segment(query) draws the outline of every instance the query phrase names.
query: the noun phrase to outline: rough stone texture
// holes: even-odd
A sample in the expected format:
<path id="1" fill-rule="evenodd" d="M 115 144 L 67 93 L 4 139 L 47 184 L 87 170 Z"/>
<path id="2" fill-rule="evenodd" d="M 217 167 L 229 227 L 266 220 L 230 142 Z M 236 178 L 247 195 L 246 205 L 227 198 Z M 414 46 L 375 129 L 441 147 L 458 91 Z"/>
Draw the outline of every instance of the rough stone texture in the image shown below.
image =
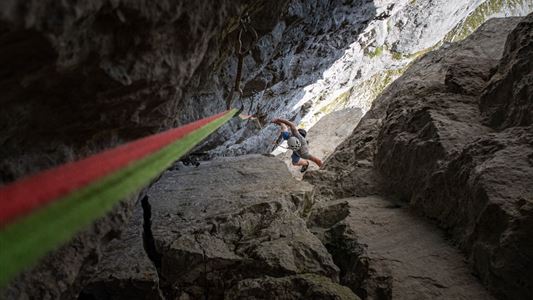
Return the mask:
<path id="1" fill-rule="evenodd" d="M 131 216 L 135 197 L 121 202 L 113 211 L 103 218 L 97 221 L 86 230 L 77 235 L 72 241 L 47 256 L 36 266 L 21 274 L 5 289 L 0 291 L 0 299 L 76 299 L 83 286 L 89 281 L 90 277 L 98 267 L 102 257 L 103 249 L 116 238 L 121 235 L 121 228 Z"/>
<path id="2" fill-rule="evenodd" d="M 259 32 L 259 42 L 245 58 L 243 97 L 247 112 L 258 113 L 265 119 L 271 116 L 285 116 L 298 121 L 305 115 L 315 118 L 336 109 L 355 106 L 367 110 L 371 100 L 417 55 L 406 48 L 425 49 L 468 15 L 481 1 L 438 0 L 366 1 L 317 0 L 313 1 L 159 1 L 155 3 L 142 0 L 125 1 L 103 0 L 84 2 L 7 0 L 0 3 L 0 85 L 4 92 L 0 98 L 0 183 L 8 182 L 32 172 L 81 157 L 116 144 L 223 110 L 223 98 L 233 80 L 236 62 L 232 56 L 237 16 L 244 11 L 251 13 L 252 25 Z M 235 245 L 235 237 L 221 241 L 212 238 L 212 234 L 189 232 L 177 238 L 191 246 L 184 251 L 179 244 L 171 247 L 178 253 L 187 253 L 198 266 L 190 276 L 159 268 L 169 279 L 156 277 L 158 255 L 150 238 L 141 240 L 154 248 L 145 255 L 140 245 L 138 210 L 120 239 L 120 224 L 125 223 L 134 200 L 130 199 L 71 243 L 45 259 L 42 264 L 20 276 L 5 292 L 13 298 L 75 298 L 82 287 L 86 296 L 101 292 L 117 295 L 134 287 L 142 297 L 160 297 L 155 288 L 158 279 L 171 297 L 175 291 L 200 296 L 205 290 L 201 277 L 201 262 L 208 253 L 217 263 L 250 262 L 249 257 L 225 245 Z M 373 162 L 378 130 L 385 115 L 382 103 L 378 103 L 361 123 L 354 137 L 341 145 L 325 170 L 308 174 L 318 183 L 317 195 L 326 197 L 375 194 L 381 191 Z M 282 276 L 280 286 L 308 284 L 311 280 L 288 276 L 300 272 L 313 272 L 334 279 L 336 271 L 320 243 L 306 233 L 304 247 L 300 240 L 274 239 L 268 247 L 258 242 L 243 246 L 253 257 L 252 262 L 269 262 L 265 275 Z M 255 220 L 263 213 L 269 217 L 264 227 L 247 225 L 249 229 L 278 230 L 278 222 L 286 225 L 281 232 L 290 238 L 292 231 L 305 232 L 304 222 L 295 216 L 308 214 L 309 200 L 302 194 L 280 204 L 261 205 L 230 214 L 220 219 L 237 229 L 231 218 L 241 213 Z M 227 142 L 211 154 L 238 154 L 267 150 L 275 127 L 269 126 L 258 134 L 253 124 L 234 121 L 206 144 L 206 150 Z M 457 67 L 449 69 L 444 81 L 447 89 L 456 94 L 474 95 L 487 79 L 485 65 L 480 60 L 479 71 L 469 69 L 470 59 L 457 60 Z M 312 259 L 308 260 L 293 253 L 294 259 L 276 261 L 275 251 L 282 253 L 291 249 L 309 249 Z M 139 262 L 119 265 L 114 257 L 123 253 L 121 243 L 132 246 L 124 251 L 140 256 Z M 410 92 L 397 86 L 385 92 L 384 99 Z M 425 91 L 417 91 L 418 78 L 401 80 L 419 96 Z M 121 271 L 134 264 L 149 274 L 144 278 L 136 271 L 129 275 Z M 184 281 L 187 288 L 171 286 L 171 278 Z M 462 118 L 473 116 L 468 100 Z M 474 247 L 500 251 L 489 243 L 479 246 Z M 503 66 L 497 72 L 505 77 L 508 68 Z M 258 284 L 268 285 L 269 279 L 257 279 Z M 482 256 L 476 256 L 480 268 L 484 266 Z M 449 9 L 455 10 L 452 18 L 446 19 Z M 335 182 L 333 188 L 324 184 L 327 180 Z M 525 144 L 513 140 L 511 147 Z M 149 265 L 146 255 L 153 261 L 155 268 Z M 313 220 L 326 225 L 329 220 Z M 188 261 L 172 262 L 188 266 Z M 177 260 L 168 254 L 166 260 Z M 102 273 L 93 277 L 95 269 Z M 426 75 L 436 70 L 428 68 Z M 457 79 L 468 76 L 469 81 Z"/>
<path id="3" fill-rule="evenodd" d="M 316 185 L 315 194 L 321 199 L 391 193 L 399 200 L 406 201 L 420 213 L 434 220 L 451 235 L 452 239 L 467 255 L 476 273 L 495 296 L 502 299 L 529 299 L 533 293 L 531 287 L 532 254 L 531 236 L 533 185 L 533 145 L 531 138 L 532 127 L 527 121 L 531 103 L 529 76 L 532 72 L 530 61 L 525 58 L 530 49 L 531 15 L 523 22 L 518 18 L 490 20 L 463 42 L 447 45 L 420 58 L 378 98 L 348 139 L 341 144 L 327 161 L 323 170 L 309 172 L 304 178 Z M 368 252 L 376 254 L 387 249 L 381 232 L 390 232 L 389 238 L 406 238 L 404 233 L 394 232 L 400 223 L 388 223 L 377 231 L 365 226 L 382 226 L 376 221 L 386 209 L 372 206 L 383 200 L 368 200 L 357 224 L 351 232 L 346 225 L 333 226 L 330 230 L 313 230 L 324 241 L 333 239 L 337 245 L 327 246 L 341 270 L 341 283 L 348 285 L 362 297 L 370 290 L 374 297 L 390 297 L 390 279 L 382 275 L 396 268 L 394 259 L 375 268 L 375 273 L 367 272 L 367 262 L 350 259 Z M 338 203 L 332 206 L 321 201 L 309 218 L 308 225 L 316 227 L 328 227 L 348 214 L 353 215 L 354 207 Z M 394 209 L 394 203 L 389 211 L 398 211 L 399 216 L 392 215 L 384 220 L 400 218 L 402 210 Z M 367 249 L 359 240 L 361 235 L 366 237 L 368 245 L 376 245 Z M 417 237 L 421 242 L 432 234 L 419 232 Z M 410 251 L 417 253 L 420 244 L 412 241 Z M 430 270 L 442 267 L 441 263 L 429 262 Z M 489 117 L 494 112 L 500 123 L 492 124 Z M 404 214 L 406 223 L 415 222 Z M 401 289 L 405 286 L 399 283 L 393 286 Z M 485 123 L 479 109 L 485 112 Z M 352 272 L 347 271 L 346 266 L 352 266 Z M 456 256 L 450 263 L 461 259 Z M 392 249 L 386 255 L 395 254 Z M 428 226 L 427 231 L 436 231 Z"/>
<path id="4" fill-rule="evenodd" d="M 338 282 L 338 268 L 333 263 L 331 257 L 319 240 L 308 230 L 302 216 L 308 213 L 311 206 L 311 185 L 293 179 L 283 162 L 271 157 L 255 155 L 206 162 L 197 168 L 178 171 L 169 171 L 151 189 L 148 194 L 152 209 L 152 232 L 158 254 L 161 258 L 161 269 L 160 273 L 161 287 L 168 297 L 190 297 L 197 299 L 206 295 L 214 299 L 222 298 L 239 283 L 245 287 L 252 283 L 246 279 L 260 279 L 258 285 L 268 284 L 265 276 L 282 277 L 305 273 L 314 273 Z M 283 280 L 283 285 L 288 285 L 299 293 L 304 293 L 299 280 Z"/>
<path id="5" fill-rule="evenodd" d="M 492 76 L 490 83 L 481 97 L 480 108 L 486 124 L 492 127 L 503 128 L 515 126 L 527 126 L 533 124 L 533 70 L 531 58 L 533 57 L 533 15 L 529 15 L 523 22 L 521 22 L 508 38 L 503 59 L 502 59 L 494 76 Z"/>
<path id="6" fill-rule="evenodd" d="M 486 20 L 495 16 L 523 16 L 533 11 L 533 0 L 502 1 L 498 0 L 425 0 L 333 1 L 298 0 L 289 2 L 286 16 L 267 34 L 261 39 L 251 55 L 245 59 L 243 104 L 247 112 L 260 115 L 262 119 L 269 120 L 275 116 L 293 120 L 305 129 L 309 129 L 321 118 L 333 111 L 349 108 L 360 108 L 365 114 L 373 102 L 391 82 L 398 78 L 409 65 L 423 53 L 439 47 L 458 32 L 463 39 Z M 253 122 L 243 123 L 236 122 L 225 128 L 210 146 L 215 146 L 210 155 L 239 155 L 245 153 L 265 153 L 271 151 L 271 141 L 276 133 L 275 126 L 257 127 Z M 221 73 L 214 73 L 200 93 L 191 94 L 199 104 L 223 94 L 229 84 L 225 75 L 233 72 L 236 62 L 231 59 Z"/>
<path id="7" fill-rule="evenodd" d="M 318 113 L 304 97 L 311 95 L 317 96 L 316 92 L 310 92 L 306 87 L 323 80 L 324 74 L 345 52 L 347 48 L 358 40 L 365 29 L 374 19 L 377 13 L 390 10 L 389 1 L 383 1 L 377 8 L 373 1 L 308 0 L 295 0 L 289 2 L 283 19 L 267 34 L 260 39 L 251 54 L 244 59 L 243 74 L 244 96 L 234 104 L 239 107 L 243 102 L 246 113 L 255 114 L 267 121 L 274 117 L 281 117 L 293 120 L 298 123 L 305 115 Z M 277 133 L 277 126 L 271 125 L 260 128 L 253 122 L 234 122 L 222 129 L 209 146 L 217 146 L 210 153 L 214 155 L 234 156 L 249 153 L 266 153 L 273 149 L 272 141 Z M 208 80 L 211 84 L 201 89 L 203 93 L 191 93 L 191 98 L 198 102 L 204 102 L 223 92 L 229 84 L 227 74 L 232 74 L 236 67 L 236 60 L 230 59 L 228 64 L 224 66 L 222 73 L 212 73 Z M 347 77 L 354 76 L 358 72 L 354 71 L 346 72 Z"/>
<path id="8" fill-rule="evenodd" d="M 350 198 L 328 202 L 325 210 L 336 211 L 337 216 L 348 216 L 338 219 L 339 223 L 312 223 L 313 230 L 319 234 L 341 270 L 341 284 L 348 286 L 363 299 L 494 299 L 471 273 L 461 254 L 445 240 L 444 235 L 432 225 L 412 214 L 407 208 L 377 196 Z M 329 221 L 336 219 L 323 218 Z M 323 209 L 316 213 L 321 214 Z"/>
<path id="9" fill-rule="evenodd" d="M 411 69 L 424 69 L 427 74 L 419 78 L 419 88 L 417 94 L 391 99 L 377 142 L 376 166 L 391 192 L 408 201 L 423 214 L 435 220 L 448 231 L 470 258 L 475 270 L 495 295 L 503 299 L 529 299 L 533 293 L 533 282 L 528 274 L 532 268 L 532 244 L 526 237 L 531 235 L 533 195 L 532 128 L 527 126 L 532 100 L 528 81 L 533 69 L 523 55 L 532 50 L 529 35 L 533 28 L 530 16 L 512 32 L 520 19 L 503 19 L 489 21 L 465 41 L 426 55 L 415 64 Z M 479 107 L 479 97 L 482 93 L 485 100 L 480 103 L 489 121 L 483 124 Z M 502 54 L 505 46 L 506 50 L 497 73 L 491 78 Z M 496 132 L 485 124 L 508 129 Z M 510 86 L 517 88 L 512 92 Z"/>
<path id="10" fill-rule="evenodd" d="M 152 253 L 150 248 L 149 231 L 145 232 L 145 222 L 149 229 L 150 216 L 144 215 L 144 210 L 148 210 L 146 198 L 141 201 L 137 201 L 134 210 L 133 214 L 120 236 L 110 242 L 103 249 L 99 263 L 95 268 L 94 273 L 89 280 L 84 286 L 80 294 L 80 299 L 165 299 L 159 289 L 159 280 L 156 265 L 149 257 Z"/>
<path id="11" fill-rule="evenodd" d="M 249 279 L 239 282 L 233 289 L 228 292 L 225 299 L 244 299 L 248 300 L 265 299 L 265 300 L 276 299 L 299 300 L 299 299 L 322 300 L 354 300 L 359 299 L 349 288 L 339 285 L 331 281 L 331 279 L 313 274 L 304 274 L 278 278 L 267 277 L 263 279 Z"/>
<path id="12" fill-rule="evenodd" d="M 394 98 L 389 98 L 386 118 L 380 131 L 376 157 L 377 167 L 387 178 L 387 184 L 403 197 L 408 199 L 422 189 L 427 178 L 436 171 L 442 161 L 458 151 L 472 139 L 491 130 L 481 124 L 478 106 L 478 98 L 472 95 L 481 93 L 484 80 L 490 79 L 490 68 L 496 66 L 502 55 L 507 35 L 518 23 L 520 19 L 494 19 L 486 23 L 474 34 L 461 43 L 451 45 L 430 53 L 416 62 L 406 75 L 412 80 L 417 80 L 416 87 L 397 86 Z"/>
<path id="13" fill-rule="evenodd" d="M 460 245 L 469 255 L 476 271 L 481 275 L 483 282 L 501 299 L 529 299 L 533 293 L 533 279 L 529 275 L 533 267 L 533 246 L 531 239 L 533 232 L 533 126 L 510 128 L 502 132 L 486 135 L 469 144 L 440 170 L 430 178 L 424 191 L 412 200 L 412 204 L 423 211 L 425 215 L 435 219 L 445 228 L 449 229 Z"/>
<path id="14" fill-rule="evenodd" d="M 337 147 L 334 152 L 325 162 L 325 166 L 321 169 L 308 172 L 304 175 L 304 179 L 315 186 L 315 197 L 318 199 L 328 199 L 352 196 L 359 196 L 375 194 L 381 192 L 380 180 L 373 168 L 373 154 L 375 147 L 375 142 L 379 128 L 380 120 L 373 117 L 370 110 L 359 123 L 353 134 Z"/>
<path id="15" fill-rule="evenodd" d="M 108 147 L 220 111 L 224 105 L 222 98 L 213 97 L 203 111 L 198 108 L 198 103 L 182 101 L 184 90 L 196 73 L 208 73 L 216 60 L 225 60 L 233 48 L 237 16 L 245 9 L 251 12 L 268 2 L 268 7 L 261 20 L 265 22 L 280 16 L 279 7 L 287 1 L 253 1 L 244 3 L 239 1 L 159 1 L 155 3 L 143 0 L 125 1 L 100 0 L 87 2 L 27 1 L 10 0 L 0 3 L 0 53 L 2 68 L 0 79 L 4 92 L 1 98 L 0 126 L 3 130 L 0 135 L 1 150 L 0 157 L 1 182 L 11 181 L 25 174 L 84 156 Z"/>

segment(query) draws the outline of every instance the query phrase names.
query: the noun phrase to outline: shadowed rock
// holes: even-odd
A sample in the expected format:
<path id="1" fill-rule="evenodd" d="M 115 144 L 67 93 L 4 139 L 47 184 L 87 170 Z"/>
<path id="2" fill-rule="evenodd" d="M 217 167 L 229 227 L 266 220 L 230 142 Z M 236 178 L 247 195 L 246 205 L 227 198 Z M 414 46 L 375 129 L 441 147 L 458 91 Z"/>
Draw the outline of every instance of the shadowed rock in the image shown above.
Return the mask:
<path id="1" fill-rule="evenodd" d="M 316 185 L 316 193 L 323 199 L 354 195 L 393 194 L 395 199 L 406 201 L 421 214 L 433 220 L 450 233 L 453 240 L 467 255 L 476 273 L 495 296 L 502 299 L 528 299 L 533 294 L 531 276 L 533 249 L 530 242 L 532 220 L 533 152 L 529 114 L 531 103 L 529 78 L 532 71 L 529 63 L 531 16 L 524 18 L 493 19 L 487 22 L 463 42 L 447 45 L 420 58 L 374 102 L 372 109 L 365 115 L 351 136 L 339 146 L 326 163 L 324 170 L 311 172 L 305 177 Z M 313 230 L 323 241 L 336 236 L 337 246 L 328 246 L 336 262 L 341 268 L 341 283 L 356 282 L 355 289 L 361 297 L 370 290 L 374 297 L 389 297 L 387 290 L 394 291 L 386 274 L 396 262 L 390 261 L 370 272 L 368 261 L 345 259 L 382 251 L 382 241 L 394 236 L 367 235 L 372 229 L 354 225 L 355 240 L 345 225 L 327 231 Z M 327 202 L 315 207 L 316 213 L 339 217 L 346 213 L 345 205 L 328 208 Z M 372 223 L 381 213 L 365 206 L 363 214 L 369 214 L 368 222 Z M 361 274 L 372 274 L 371 286 L 358 290 L 366 280 Z M 331 224 L 312 214 L 309 224 Z M 412 243 L 413 251 L 419 248 L 418 241 Z M 395 225 L 389 225 L 390 234 L 395 231 Z M 360 236 L 366 236 L 367 242 L 360 242 Z M 346 265 L 352 266 L 353 272 L 346 271 Z M 437 268 L 437 264 L 429 263 L 430 268 Z M 399 238 L 404 233 L 395 233 Z"/>
<path id="2" fill-rule="evenodd" d="M 314 227 L 313 231 L 322 234 L 322 239 L 340 269 L 340 282 L 350 288 L 363 299 L 494 299 L 471 273 L 460 252 L 446 242 L 442 233 L 433 226 L 409 212 L 408 208 L 378 196 L 370 197 L 348 198 L 327 203 L 324 209 L 337 211 L 347 217 L 336 224 Z"/>

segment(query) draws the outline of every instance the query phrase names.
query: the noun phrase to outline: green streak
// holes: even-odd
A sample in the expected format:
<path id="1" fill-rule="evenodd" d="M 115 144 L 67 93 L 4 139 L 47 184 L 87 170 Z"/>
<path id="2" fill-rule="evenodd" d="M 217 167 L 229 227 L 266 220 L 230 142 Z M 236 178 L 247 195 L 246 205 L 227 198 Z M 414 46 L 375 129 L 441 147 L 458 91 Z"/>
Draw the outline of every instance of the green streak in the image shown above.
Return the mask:
<path id="1" fill-rule="evenodd" d="M 493 15 L 501 11 L 505 8 L 511 9 L 516 8 L 532 0 L 488 0 L 481 4 L 473 11 L 461 22 L 457 25 L 444 37 L 444 41 L 451 42 L 455 42 L 463 40 L 471 34 Z"/>
<path id="2" fill-rule="evenodd" d="M 372 51 L 365 50 L 368 52 L 364 53 L 371 58 L 380 57 L 383 53 L 383 46 L 379 46 L 381 47 L 377 47 Z"/>
<path id="3" fill-rule="evenodd" d="M 122 169 L 70 194 L 62 199 L 56 201 L 13 224 L 9 225 L 0 232 L 0 287 L 5 287 L 9 281 L 21 271 L 37 262 L 40 258 L 69 240 L 77 233 L 84 229 L 98 218 L 102 217 L 113 208 L 115 204 L 139 191 L 143 187 L 147 185 L 174 162 L 234 116 L 236 110 L 231 110 L 224 116 L 192 132 L 181 139 L 146 157 Z"/>

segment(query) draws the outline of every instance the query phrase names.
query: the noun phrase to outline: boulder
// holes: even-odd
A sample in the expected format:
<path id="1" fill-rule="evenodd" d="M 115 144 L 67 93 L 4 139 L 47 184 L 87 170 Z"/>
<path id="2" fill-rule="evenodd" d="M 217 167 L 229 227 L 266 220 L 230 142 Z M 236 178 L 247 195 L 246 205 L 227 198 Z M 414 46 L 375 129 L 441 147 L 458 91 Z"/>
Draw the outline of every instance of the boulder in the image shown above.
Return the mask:
<path id="1" fill-rule="evenodd" d="M 312 202 L 311 196 L 312 188 L 308 183 L 298 181 L 291 176 L 283 162 L 274 158 L 260 155 L 252 155 L 235 158 L 219 159 L 201 164 L 198 168 L 167 172 L 148 192 L 152 216 L 152 231 L 157 253 L 161 258 L 160 281 L 166 295 L 182 296 L 187 295 L 195 299 L 208 294 L 210 298 L 219 299 L 236 292 L 234 286 L 246 280 L 266 282 L 267 276 L 277 278 L 306 273 L 312 273 L 328 278 L 333 282 L 338 282 L 338 269 L 320 240 L 308 230 L 303 216 L 308 215 Z M 296 293 L 304 293 L 302 284 Z"/>
<path id="2" fill-rule="evenodd" d="M 355 300 L 359 298 L 348 288 L 332 281 L 328 278 L 314 274 L 303 274 L 277 278 L 269 277 L 258 279 L 249 279 L 241 281 L 233 288 L 229 291 L 225 299 L 236 299 L 257 300 L 262 299 L 266 300 L 275 299 L 283 299 L 292 300 L 305 299 L 328 300 Z"/>

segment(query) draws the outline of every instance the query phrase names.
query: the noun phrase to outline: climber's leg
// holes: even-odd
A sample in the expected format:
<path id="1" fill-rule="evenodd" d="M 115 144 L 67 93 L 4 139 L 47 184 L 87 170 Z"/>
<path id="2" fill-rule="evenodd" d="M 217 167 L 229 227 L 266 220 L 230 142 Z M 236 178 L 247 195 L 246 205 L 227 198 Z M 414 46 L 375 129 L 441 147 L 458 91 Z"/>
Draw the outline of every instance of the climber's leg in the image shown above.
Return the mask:
<path id="1" fill-rule="evenodd" d="M 291 157 L 293 166 L 301 166 L 301 168 L 300 170 L 302 173 L 306 171 L 309 165 L 309 161 L 305 159 L 301 159 L 294 151 Z"/>
<path id="2" fill-rule="evenodd" d="M 304 159 L 313 161 L 319 167 L 321 167 L 323 163 L 319 158 L 308 153 L 303 153 L 302 156 Z"/>
<path id="3" fill-rule="evenodd" d="M 318 167 L 322 167 L 323 164 L 322 159 L 321 161 L 318 157 L 311 155 L 307 158 L 312 161 L 316 164 L 317 164 Z"/>

